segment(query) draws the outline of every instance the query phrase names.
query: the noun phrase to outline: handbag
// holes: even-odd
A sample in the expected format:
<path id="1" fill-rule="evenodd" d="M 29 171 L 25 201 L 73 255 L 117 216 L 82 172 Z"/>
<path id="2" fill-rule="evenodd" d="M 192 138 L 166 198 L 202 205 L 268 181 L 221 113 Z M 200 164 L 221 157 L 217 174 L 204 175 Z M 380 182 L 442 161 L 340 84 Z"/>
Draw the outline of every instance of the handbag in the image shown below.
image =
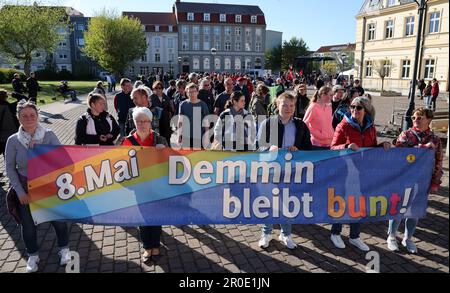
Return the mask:
<path id="1" fill-rule="evenodd" d="M 21 225 L 21 220 L 19 212 L 19 206 L 20 202 L 19 201 L 16 193 L 14 189 L 11 187 L 8 191 L 6 195 L 6 203 L 7 209 L 9 214 L 13 217 L 17 224 Z"/>

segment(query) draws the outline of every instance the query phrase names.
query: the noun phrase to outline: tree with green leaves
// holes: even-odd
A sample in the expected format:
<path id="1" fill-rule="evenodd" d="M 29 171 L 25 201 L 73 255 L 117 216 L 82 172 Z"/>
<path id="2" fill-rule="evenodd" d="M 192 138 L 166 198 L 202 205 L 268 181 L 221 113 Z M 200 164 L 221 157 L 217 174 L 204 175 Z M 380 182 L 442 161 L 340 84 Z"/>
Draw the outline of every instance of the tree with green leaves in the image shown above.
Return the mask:
<path id="1" fill-rule="evenodd" d="M 114 12 L 109 12 L 104 10 L 101 14 L 91 19 L 88 26 L 90 28 L 84 33 L 85 43 L 84 53 L 99 63 L 102 67 L 123 77 L 123 75 L 130 62 L 139 58 L 147 51 L 147 44 L 145 32 L 141 23 L 138 19 L 118 15 Z"/>
<path id="2" fill-rule="evenodd" d="M 283 43 L 282 54 L 282 69 L 287 70 L 291 66 L 295 66 L 296 60 L 297 57 L 302 56 L 308 56 L 308 53 L 309 49 L 305 41 L 301 38 L 299 39 L 295 37 L 293 37 L 290 41 L 286 41 Z"/>
<path id="3" fill-rule="evenodd" d="M 281 46 L 276 47 L 271 50 L 266 51 L 265 56 L 265 66 L 267 69 L 271 69 L 273 71 L 279 71 L 281 70 L 282 60 L 282 46 L 280 45 Z"/>
<path id="4" fill-rule="evenodd" d="M 67 32 L 69 20 L 66 11 L 65 7 L 55 7 L 41 6 L 37 3 L 30 5 L 5 5 L 5 3 L 0 3 L 0 19 L 0 52 L 11 58 L 24 63 L 24 73 L 29 76 L 31 64 L 36 53 L 44 51 L 49 53 L 54 52 L 59 41 L 66 36 L 61 32 Z"/>

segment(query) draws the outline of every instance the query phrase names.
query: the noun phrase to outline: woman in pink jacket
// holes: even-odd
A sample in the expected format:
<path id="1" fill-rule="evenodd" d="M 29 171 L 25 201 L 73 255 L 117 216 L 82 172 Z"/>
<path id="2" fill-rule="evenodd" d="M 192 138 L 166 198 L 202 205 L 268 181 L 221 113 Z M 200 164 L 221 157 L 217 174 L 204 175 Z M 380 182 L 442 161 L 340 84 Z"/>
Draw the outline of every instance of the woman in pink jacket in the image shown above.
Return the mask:
<path id="1" fill-rule="evenodd" d="M 334 134 L 334 130 L 332 126 L 332 107 L 331 103 L 332 93 L 332 88 L 325 86 L 319 89 L 314 95 L 303 119 L 310 131 L 311 135 L 311 141 L 313 146 L 313 150 L 326 150 L 330 149 L 331 144 Z"/>

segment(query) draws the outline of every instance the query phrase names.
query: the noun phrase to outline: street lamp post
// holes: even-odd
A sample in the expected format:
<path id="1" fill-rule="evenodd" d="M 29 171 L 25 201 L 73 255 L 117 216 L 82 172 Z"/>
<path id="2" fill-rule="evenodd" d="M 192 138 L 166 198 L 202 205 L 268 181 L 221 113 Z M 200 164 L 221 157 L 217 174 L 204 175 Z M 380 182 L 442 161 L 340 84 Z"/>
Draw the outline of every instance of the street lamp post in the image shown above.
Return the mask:
<path id="1" fill-rule="evenodd" d="M 180 77 L 182 72 L 180 71 L 182 71 L 181 66 L 182 61 L 182 57 L 178 57 L 179 71 L 179 73 Z"/>
<path id="2" fill-rule="evenodd" d="M 418 11 L 419 15 L 419 20 L 418 24 L 416 45 L 415 54 L 415 60 L 412 80 L 410 84 L 409 97 L 409 106 L 405 114 L 403 126 L 403 130 L 406 130 L 412 127 L 412 121 L 411 117 L 413 112 L 415 108 L 415 97 L 418 75 L 418 70 L 419 62 L 421 62 L 420 57 L 420 50 L 421 42 L 423 27 L 423 22 L 425 13 L 427 8 L 427 4 L 428 0 L 415 0 L 419 7 Z"/>
<path id="3" fill-rule="evenodd" d="M 213 69 L 212 67 L 211 72 L 214 71 L 215 71 L 215 57 L 217 53 L 217 49 L 213 47 L 210 51 L 211 51 L 212 61 L 210 63 L 210 67 L 213 66 Z"/>

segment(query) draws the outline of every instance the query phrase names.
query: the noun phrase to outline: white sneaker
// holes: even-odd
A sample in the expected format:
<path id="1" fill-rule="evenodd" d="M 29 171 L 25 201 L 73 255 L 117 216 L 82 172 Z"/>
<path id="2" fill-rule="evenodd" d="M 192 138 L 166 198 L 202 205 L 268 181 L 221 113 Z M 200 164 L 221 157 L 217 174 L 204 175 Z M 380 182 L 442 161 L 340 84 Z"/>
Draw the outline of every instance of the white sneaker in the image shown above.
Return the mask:
<path id="1" fill-rule="evenodd" d="M 269 234 L 264 234 L 261 237 L 260 241 L 259 239 L 259 247 L 263 248 L 267 248 L 268 247 L 271 240 L 272 240 L 272 236 Z"/>
<path id="2" fill-rule="evenodd" d="M 412 254 L 417 254 L 418 252 L 417 246 L 415 244 L 412 240 L 408 239 L 403 239 L 402 244 L 403 246 L 407 248 L 408 252 Z"/>
<path id="3" fill-rule="evenodd" d="M 71 260 L 72 259 L 70 251 L 68 248 L 64 248 L 59 251 L 58 254 L 60 257 L 60 265 L 63 266 L 67 265 Z"/>
<path id="4" fill-rule="evenodd" d="M 340 235 L 338 235 L 332 234 L 330 238 L 335 247 L 340 249 L 344 249 L 346 246 L 342 239 Z"/>
<path id="5" fill-rule="evenodd" d="M 359 249 L 366 252 L 370 251 L 370 248 L 359 238 L 355 239 L 351 239 L 350 238 L 349 243 L 355 246 Z"/>
<path id="6" fill-rule="evenodd" d="M 387 239 L 387 243 L 388 247 L 389 250 L 394 252 L 399 250 L 397 241 L 395 237 L 390 237 L 390 235 Z"/>
<path id="7" fill-rule="evenodd" d="M 279 239 L 288 249 L 294 249 L 298 246 L 297 245 L 293 240 L 291 235 L 287 236 L 285 236 L 282 234 L 280 234 Z"/>
<path id="8" fill-rule="evenodd" d="M 37 271 L 38 269 L 38 265 L 40 260 L 39 256 L 35 255 L 37 256 L 30 256 L 28 259 L 26 268 L 26 272 L 29 273 L 33 273 Z"/>

